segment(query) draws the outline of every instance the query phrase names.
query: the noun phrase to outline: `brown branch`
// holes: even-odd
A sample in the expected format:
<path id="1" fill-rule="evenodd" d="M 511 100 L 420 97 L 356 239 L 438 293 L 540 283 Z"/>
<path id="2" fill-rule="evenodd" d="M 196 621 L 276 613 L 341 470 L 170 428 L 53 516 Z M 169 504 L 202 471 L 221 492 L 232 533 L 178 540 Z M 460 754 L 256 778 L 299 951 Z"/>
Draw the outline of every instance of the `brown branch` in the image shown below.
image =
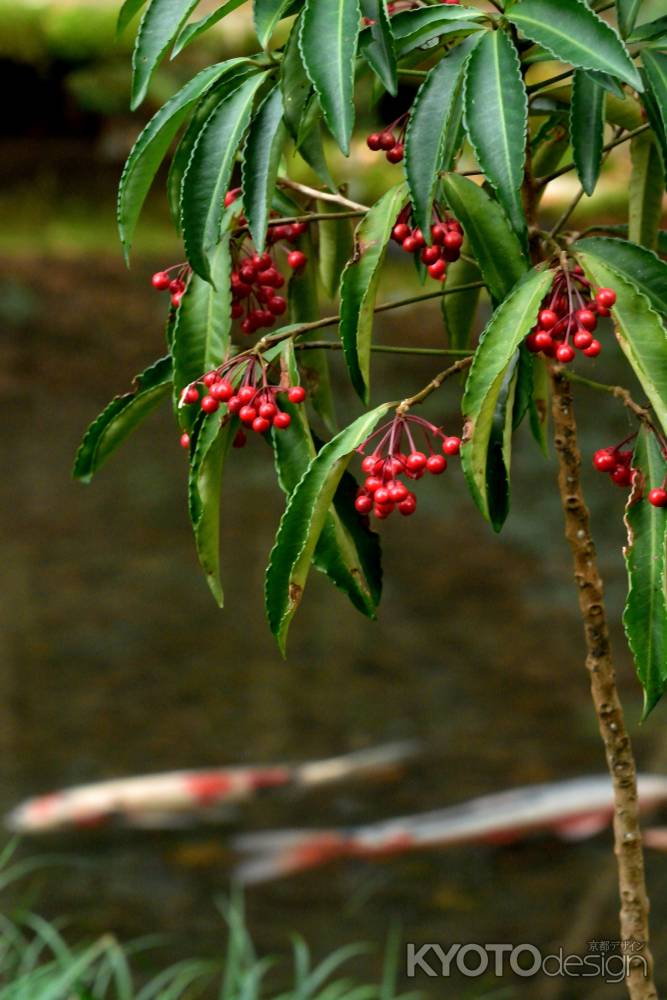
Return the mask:
<path id="1" fill-rule="evenodd" d="M 397 409 L 398 413 L 405 413 L 413 406 L 422 402 L 442 385 L 446 380 L 467 369 L 472 364 L 473 354 L 462 358 L 451 366 L 438 374 L 419 392 L 413 396 L 405 399 L 401 402 Z"/>
<path id="2" fill-rule="evenodd" d="M 630 963 L 626 983 L 631 1000 L 658 1000 L 653 977 L 653 961 L 649 946 L 649 902 L 646 889 L 638 801 L 636 766 L 616 684 L 602 585 L 590 525 L 589 512 L 583 495 L 580 474 L 581 461 L 570 384 L 561 369 L 554 367 L 552 371 L 554 440 L 559 462 L 559 489 L 565 521 L 565 531 L 573 556 L 580 611 L 583 620 L 587 652 L 586 665 L 590 675 L 591 693 L 613 785 L 614 799 L 614 849 L 617 861 L 621 905 L 620 914 L 621 939 L 641 941 L 644 949 L 638 954 L 647 961 L 648 972 L 645 977 L 641 961 Z"/>
<path id="3" fill-rule="evenodd" d="M 342 205 L 348 208 L 365 213 L 369 211 L 369 207 L 353 201 L 338 193 L 334 193 L 322 190 L 294 181 L 291 178 L 280 176 L 277 182 L 279 186 L 286 187 L 313 198 L 320 200 Z"/>

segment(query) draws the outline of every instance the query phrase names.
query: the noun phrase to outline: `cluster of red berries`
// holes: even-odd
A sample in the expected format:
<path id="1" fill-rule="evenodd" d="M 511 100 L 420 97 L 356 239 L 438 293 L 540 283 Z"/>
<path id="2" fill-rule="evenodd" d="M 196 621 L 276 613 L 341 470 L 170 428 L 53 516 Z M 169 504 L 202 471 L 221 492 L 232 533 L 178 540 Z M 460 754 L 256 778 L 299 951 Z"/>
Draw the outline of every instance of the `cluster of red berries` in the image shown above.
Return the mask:
<path id="1" fill-rule="evenodd" d="M 364 457 L 360 466 L 366 475 L 363 486 L 359 490 L 355 503 L 356 510 L 363 515 L 373 514 L 380 520 L 386 519 L 396 509 L 404 516 L 410 516 L 415 512 L 417 503 L 416 496 L 401 479 L 418 480 L 427 472 L 437 476 L 447 469 L 447 457 L 459 454 L 461 441 L 458 437 L 448 436 L 439 428 L 422 418 L 413 415 L 397 414 L 394 418 L 376 430 L 357 449 Z M 424 436 L 428 455 L 416 447 L 410 427 L 418 429 Z M 371 444 L 374 448 L 370 454 L 366 454 L 366 450 Z"/>
<path id="2" fill-rule="evenodd" d="M 612 288 L 600 288 L 593 295 L 590 283 L 584 276 L 581 268 L 577 265 L 572 270 L 561 268 L 557 273 L 550 291 L 543 301 L 536 325 L 526 338 L 526 347 L 533 353 L 541 353 L 564 364 L 570 363 L 578 350 L 590 358 L 598 356 L 602 348 L 600 341 L 594 338 L 593 333 L 596 329 L 599 318 L 609 317 L 611 307 L 616 303 L 616 294 Z"/>
<path id="3" fill-rule="evenodd" d="M 624 445 L 636 438 L 636 434 L 632 434 L 618 445 L 597 450 L 593 457 L 593 464 L 595 469 L 603 473 L 608 473 L 613 482 L 622 487 L 632 486 L 635 470 L 632 466 L 632 460 L 633 454 L 631 450 L 622 450 Z M 649 503 L 655 507 L 667 507 L 667 475 L 661 486 L 652 488 L 648 491 L 647 496 Z M 667 461 L 667 455 L 663 446 L 663 453 Z"/>
<path id="4" fill-rule="evenodd" d="M 306 398 L 306 390 L 300 385 L 290 385 L 283 376 L 279 385 L 269 384 L 268 367 L 262 358 L 256 355 L 242 354 L 231 359 L 216 369 L 208 372 L 199 379 L 184 388 L 179 401 L 180 406 L 199 404 L 201 410 L 208 414 L 215 413 L 223 403 L 228 414 L 237 415 L 244 426 L 259 434 L 264 434 L 272 427 L 281 430 L 288 428 L 291 422 L 291 415 L 278 407 L 277 394 L 286 394 L 290 404 L 302 404 Z M 189 435 L 185 434 L 181 438 L 182 447 L 189 447 L 190 441 Z M 241 439 L 234 442 L 237 447 L 246 442 L 242 434 Z"/>
<path id="5" fill-rule="evenodd" d="M 151 280 L 153 288 L 159 291 L 170 291 L 171 303 L 173 307 L 177 308 L 180 304 L 183 295 L 186 289 L 191 272 L 190 266 L 185 263 L 175 265 L 165 270 L 154 273 Z"/>
<path id="6" fill-rule="evenodd" d="M 422 229 L 410 225 L 411 209 L 408 205 L 400 214 L 392 231 L 392 239 L 401 246 L 405 252 L 413 254 L 419 253 L 431 279 L 445 281 L 448 263 L 459 259 L 463 242 L 463 230 L 461 224 L 456 220 L 443 215 L 437 205 L 434 210 L 435 220 L 431 226 L 431 245 L 427 246 Z"/>
<path id="7" fill-rule="evenodd" d="M 384 151 L 387 161 L 393 164 L 401 162 L 404 157 L 404 140 L 408 117 L 408 113 L 405 113 L 388 126 L 381 132 L 375 132 L 368 135 L 366 141 L 368 148 L 372 151 Z M 398 136 L 393 132 L 398 127 Z"/>

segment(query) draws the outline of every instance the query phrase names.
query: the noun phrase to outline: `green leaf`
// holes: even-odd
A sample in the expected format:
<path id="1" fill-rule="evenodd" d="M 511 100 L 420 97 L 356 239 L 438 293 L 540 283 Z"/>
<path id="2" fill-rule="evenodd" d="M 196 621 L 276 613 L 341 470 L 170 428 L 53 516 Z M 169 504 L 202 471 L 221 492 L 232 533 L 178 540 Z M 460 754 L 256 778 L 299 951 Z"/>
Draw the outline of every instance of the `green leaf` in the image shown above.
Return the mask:
<path id="1" fill-rule="evenodd" d="M 373 22 L 368 29 L 360 35 L 360 46 L 362 54 L 378 78 L 389 93 L 395 96 L 398 89 L 396 56 L 386 0 L 361 0 L 361 8 L 362 14 Z"/>
<path id="2" fill-rule="evenodd" d="M 249 228 L 258 252 L 264 252 L 269 214 L 280 161 L 287 135 L 287 131 L 283 123 L 283 108 L 281 88 L 277 85 L 267 95 L 254 118 L 250 127 L 244 149 L 242 176 L 244 210 L 248 220 Z"/>
<path id="3" fill-rule="evenodd" d="M 667 184 L 667 133 L 658 103 L 651 89 L 646 71 L 642 69 L 642 75 L 648 87 L 642 96 L 642 109 L 648 122 L 662 160 L 661 172 Z"/>
<path id="4" fill-rule="evenodd" d="M 352 220 L 348 218 L 342 219 L 322 220 L 318 223 L 319 245 L 318 261 L 320 280 L 325 291 L 331 300 L 335 297 L 342 272 L 346 263 L 351 257 L 353 253 L 353 239 Z M 331 205 L 323 201 L 317 201 L 317 209 L 318 213 L 330 213 Z"/>
<path id="5" fill-rule="evenodd" d="M 592 227 L 589 231 L 602 232 L 611 236 L 626 239 L 628 235 L 628 228 L 627 224 L 603 224 Z M 667 256 L 667 230 L 660 230 L 658 234 L 657 249 L 658 253 L 663 256 Z"/>
<path id="6" fill-rule="evenodd" d="M 284 16 L 292 0 L 253 0 L 253 14 L 257 37 L 262 48 L 266 48 L 273 32 L 280 19 Z"/>
<path id="7" fill-rule="evenodd" d="M 172 350 L 174 363 L 174 400 L 177 405 L 183 388 L 223 362 L 229 350 L 231 325 L 231 291 L 230 284 L 231 262 L 229 243 L 229 234 L 224 234 L 211 257 L 211 275 L 214 285 L 195 274 L 191 276 L 177 312 Z M 190 427 L 192 421 L 191 414 L 196 411 L 196 407 L 184 406 L 177 411 L 183 426 Z"/>
<path id="8" fill-rule="evenodd" d="M 300 36 L 300 46 L 305 68 L 318 97 L 328 127 L 345 155 L 349 155 L 350 140 L 354 123 L 354 82 L 355 64 L 360 23 L 359 0 L 339 0 L 335 3 L 323 3 L 319 0 L 307 0 L 302 16 Z"/>
<path id="9" fill-rule="evenodd" d="M 662 211 L 662 203 L 665 187 L 662 161 L 658 147 L 652 134 L 648 132 L 635 137 L 631 142 L 630 149 L 632 166 L 629 191 L 629 236 L 632 241 L 651 249 L 656 246 Z"/>
<path id="10" fill-rule="evenodd" d="M 156 362 L 135 378 L 132 391 L 124 395 L 115 397 L 88 428 L 77 452 L 73 472 L 74 477 L 88 483 L 111 454 L 161 401 L 169 395 L 172 379 L 172 361 L 169 355 Z"/>
<path id="11" fill-rule="evenodd" d="M 509 8 L 506 16 L 527 38 L 543 46 L 557 58 L 578 68 L 599 70 L 620 78 L 639 91 L 643 90 L 641 78 L 627 50 L 616 32 L 581 0 L 521 0 Z"/>
<path id="12" fill-rule="evenodd" d="M 159 167 L 176 133 L 196 103 L 218 79 L 247 61 L 240 58 L 212 65 L 199 73 L 182 88 L 153 116 L 140 134 L 131 151 L 124 167 L 119 186 L 117 212 L 118 229 L 126 258 L 128 258 L 135 229 L 141 209 Z"/>
<path id="13" fill-rule="evenodd" d="M 667 683 L 667 620 L 666 575 L 667 515 L 665 509 L 653 507 L 644 496 L 649 489 L 662 483 L 666 470 L 665 458 L 656 437 L 644 426 L 639 431 L 632 464 L 638 471 L 626 508 L 625 517 L 628 539 L 624 552 L 628 575 L 629 589 L 623 617 L 624 630 L 635 662 L 637 674 L 644 691 L 644 708 L 642 718 L 646 719 L 664 693 Z"/>
<path id="14" fill-rule="evenodd" d="M 417 225 L 421 227 L 429 243 L 433 201 L 443 158 L 445 139 L 451 124 L 451 114 L 457 92 L 461 85 L 466 62 L 472 49 L 480 41 L 477 36 L 458 45 L 431 70 L 416 95 L 409 118 L 405 146 L 406 172 Z"/>
<path id="15" fill-rule="evenodd" d="M 518 366 L 519 352 L 517 351 L 509 364 L 502 383 L 493 415 L 488 444 L 486 470 L 486 492 L 488 500 L 489 519 L 496 533 L 501 530 L 509 512 L 510 504 L 510 474 L 512 439 L 514 421 L 513 417 L 519 370 Z"/>
<path id="16" fill-rule="evenodd" d="M 267 571 L 265 585 L 266 610 L 270 627 L 284 656 L 289 625 L 300 603 L 313 556 L 336 491 L 355 449 L 362 443 L 389 408 L 386 403 L 360 417 L 325 445 L 311 462 L 292 493 L 281 521 Z"/>
<path id="17" fill-rule="evenodd" d="M 645 50 L 642 54 L 642 60 L 647 78 L 649 82 L 651 93 L 658 107 L 663 127 L 663 133 L 667 132 L 667 54 Z"/>
<path id="18" fill-rule="evenodd" d="M 150 0 L 139 27 L 132 59 L 133 73 L 131 107 L 133 111 L 140 105 L 146 95 L 151 76 L 199 0 Z"/>
<path id="19" fill-rule="evenodd" d="M 531 398 L 529 406 L 529 419 L 532 434 L 546 458 L 549 454 L 549 439 L 548 435 L 549 421 L 550 381 L 546 360 L 539 356 L 532 356 L 533 363 L 532 368 L 533 381 Z"/>
<path id="20" fill-rule="evenodd" d="M 224 209 L 224 197 L 228 188 L 239 144 L 250 120 L 255 95 L 266 74 L 258 74 L 245 80 L 220 102 L 209 117 L 194 147 L 182 184 L 182 226 L 187 257 L 194 271 L 206 280 L 211 280 L 209 256 L 218 242 Z"/>
<path id="21" fill-rule="evenodd" d="M 625 38 L 629 35 L 633 28 L 641 6 L 642 0 L 616 0 L 617 15 L 619 27 L 621 35 Z"/>
<path id="22" fill-rule="evenodd" d="M 667 35 L 667 15 L 643 24 L 635 28 L 627 39 L 630 43 L 647 41 Z"/>
<path id="23" fill-rule="evenodd" d="M 576 71 L 585 75 L 592 83 L 596 84 L 608 93 L 622 101 L 626 99 L 626 93 L 619 82 L 615 78 L 608 74 L 593 70 Z"/>
<path id="24" fill-rule="evenodd" d="M 367 402 L 369 391 L 370 360 L 375 301 L 386 251 L 396 219 L 405 202 L 407 192 L 405 183 L 401 183 L 388 191 L 373 206 L 359 224 L 355 233 L 355 253 L 346 266 L 341 279 L 340 334 L 346 361 L 353 386 L 363 400 Z"/>
<path id="25" fill-rule="evenodd" d="M 220 501 L 222 472 L 225 458 L 229 450 L 239 422 L 228 417 L 221 419 L 218 413 L 202 416 L 192 443 L 188 488 L 189 510 L 198 557 L 209 587 L 219 607 L 223 607 L 224 599 L 220 576 Z"/>
<path id="26" fill-rule="evenodd" d="M 313 87 L 305 71 L 299 45 L 299 39 L 301 20 L 301 14 L 293 26 L 285 47 L 280 67 L 280 84 L 283 96 L 284 119 L 287 127 L 293 138 L 297 138 L 307 103 Z"/>
<path id="27" fill-rule="evenodd" d="M 204 17 L 198 20 L 184 25 L 176 38 L 170 59 L 174 59 L 180 52 L 226 16 L 241 6 L 246 0 L 228 0 L 221 6 Z"/>
<path id="28" fill-rule="evenodd" d="M 444 295 L 441 299 L 441 308 L 446 331 L 448 347 L 454 349 L 465 349 L 470 347 L 481 289 L 475 288 L 465 291 Z M 481 280 L 481 275 L 477 264 L 462 257 L 457 261 L 449 264 L 447 269 L 446 290 L 450 292 L 462 285 L 470 284 Z M 464 254 L 469 254 L 470 249 L 467 238 L 462 247 Z"/>
<path id="29" fill-rule="evenodd" d="M 485 281 L 493 298 L 498 302 L 503 300 L 530 266 L 516 235 L 510 226 L 501 207 L 485 190 L 468 179 L 455 174 L 447 174 L 442 183 L 443 193 L 454 215 L 461 222 Z"/>
<path id="30" fill-rule="evenodd" d="M 602 162 L 604 134 L 605 92 L 585 71 L 576 70 L 573 79 L 570 121 L 570 134 L 574 161 L 579 179 L 586 194 L 590 196 L 593 192 L 597 183 Z"/>
<path id="31" fill-rule="evenodd" d="M 600 237 L 590 237 L 578 241 L 575 246 L 576 251 L 582 251 L 598 258 L 620 273 L 646 296 L 655 310 L 667 316 L 667 264 L 653 252 L 626 240 Z"/>
<path id="32" fill-rule="evenodd" d="M 485 518 L 491 521 L 491 512 L 487 484 L 487 463 L 495 413 L 509 367 L 520 344 L 534 325 L 541 303 L 553 280 L 553 271 L 532 269 L 496 310 L 481 337 L 466 384 L 462 405 L 464 420 L 464 442 L 461 453 L 463 470 L 472 496 Z"/>
<path id="33" fill-rule="evenodd" d="M 133 19 L 146 2 L 146 0 L 124 0 L 118 15 L 116 30 L 119 36 Z"/>
<path id="34" fill-rule="evenodd" d="M 616 291 L 617 299 L 612 314 L 617 339 L 654 409 L 663 428 L 667 433 L 667 366 L 664 361 L 667 348 L 667 330 L 645 296 L 617 271 L 589 253 L 578 252 L 577 256 L 588 276 L 596 286 L 611 287 Z"/>
<path id="35" fill-rule="evenodd" d="M 475 22 L 485 16 L 481 11 L 457 5 L 455 6 L 433 6 L 397 13 L 391 19 L 391 28 L 394 39 L 396 55 L 400 58 L 418 47 L 426 45 L 434 39 L 448 38 L 460 34 L 480 31 L 484 28 Z"/>
<path id="36" fill-rule="evenodd" d="M 325 156 L 323 142 L 323 130 L 321 124 L 321 114 L 317 100 L 314 96 L 306 111 L 304 118 L 304 123 L 306 130 L 299 140 L 298 145 L 298 152 L 304 161 L 314 172 L 323 184 L 336 193 L 338 188 L 330 172 Z"/>
<path id="37" fill-rule="evenodd" d="M 548 129 L 540 138 L 540 142 L 535 144 L 532 162 L 532 169 L 535 178 L 543 177 L 551 173 L 559 167 L 563 160 L 564 155 L 569 146 L 569 135 L 559 114 L 551 116 L 548 122 Z"/>
<path id="38" fill-rule="evenodd" d="M 464 99 L 466 129 L 479 165 L 494 188 L 515 230 L 521 234 L 525 232 L 526 226 L 520 192 L 524 169 L 528 103 L 517 51 L 506 33 L 500 30 L 485 34 L 470 56 L 466 67 Z"/>

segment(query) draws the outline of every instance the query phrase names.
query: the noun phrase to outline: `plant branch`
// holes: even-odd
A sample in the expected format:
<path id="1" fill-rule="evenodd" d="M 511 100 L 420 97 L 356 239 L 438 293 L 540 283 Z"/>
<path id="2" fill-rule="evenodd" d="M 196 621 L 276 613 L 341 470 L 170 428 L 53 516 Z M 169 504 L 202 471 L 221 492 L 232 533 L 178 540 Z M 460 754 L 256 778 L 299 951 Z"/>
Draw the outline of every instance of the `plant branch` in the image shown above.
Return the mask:
<path id="1" fill-rule="evenodd" d="M 526 87 L 527 94 L 531 95 L 548 88 L 557 83 L 572 76 L 575 70 L 571 69 L 560 73 L 548 79 L 537 82 Z"/>
<path id="2" fill-rule="evenodd" d="M 650 128 L 650 124 L 646 123 L 628 132 L 623 136 L 614 140 L 603 146 L 603 152 L 607 152 L 620 145 L 632 139 Z M 544 187 L 550 182 L 575 168 L 575 164 L 572 162 L 547 175 L 539 180 L 536 185 L 539 190 Z"/>
<path id="3" fill-rule="evenodd" d="M 642 406 L 634 400 L 629 390 L 621 386 L 604 383 L 589 379 L 574 372 L 567 370 L 562 366 L 554 365 L 554 371 L 568 380 L 595 390 L 606 393 L 620 399 L 623 404 L 662 441 L 662 435 L 656 428 L 651 416 L 650 406 Z"/>
<path id="4" fill-rule="evenodd" d="M 422 348 L 414 347 L 372 344 L 371 351 L 379 353 L 425 356 L 432 356 L 471 357 L 470 351 L 454 349 Z M 321 341 L 309 341 L 295 344 L 295 348 L 301 350 L 321 349 L 342 350 L 343 346 L 341 341 L 323 340 Z"/>
<path id="5" fill-rule="evenodd" d="M 620 897 L 620 932 L 622 940 L 637 940 L 643 944 L 641 958 L 646 960 L 649 972 L 644 976 L 641 961 L 629 964 L 626 983 L 631 1000 L 658 1000 L 652 972 L 653 964 L 649 944 L 649 902 L 646 889 L 639 817 L 636 765 L 617 689 L 601 580 L 590 525 L 589 513 L 583 494 L 580 475 L 581 460 L 570 384 L 563 371 L 556 367 L 552 368 L 554 441 L 559 463 L 559 489 L 565 522 L 565 532 L 573 555 L 575 576 L 587 650 L 586 666 L 589 672 L 592 697 L 613 786 L 614 800 L 614 848 L 617 861 Z"/>
<path id="6" fill-rule="evenodd" d="M 404 413 L 408 411 L 412 406 L 420 404 L 434 392 L 438 390 L 446 380 L 468 369 L 472 363 L 473 355 L 469 355 L 462 358 L 446 369 L 437 375 L 419 392 L 411 397 L 404 399 L 397 408 L 397 412 Z"/>
<path id="7" fill-rule="evenodd" d="M 340 194 L 336 194 L 327 191 L 323 191 L 295 181 L 287 177 L 279 177 L 277 182 L 280 186 L 289 188 L 307 196 L 320 200 L 342 205 L 348 208 L 358 211 L 363 214 L 369 211 L 369 207 L 351 200 Z"/>

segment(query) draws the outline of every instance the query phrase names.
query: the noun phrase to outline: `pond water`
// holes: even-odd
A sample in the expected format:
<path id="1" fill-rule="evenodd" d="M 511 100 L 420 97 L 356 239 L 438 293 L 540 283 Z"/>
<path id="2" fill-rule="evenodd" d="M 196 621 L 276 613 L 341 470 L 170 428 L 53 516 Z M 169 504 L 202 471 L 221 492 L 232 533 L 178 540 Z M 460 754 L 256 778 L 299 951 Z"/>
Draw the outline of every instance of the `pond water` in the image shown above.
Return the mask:
<path id="1" fill-rule="evenodd" d="M 28 892 L 35 908 L 51 916 L 68 914 L 73 934 L 113 930 L 124 939 L 158 931 L 171 935 L 168 956 L 216 953 L 223 931 L 214 898 L 228 891 L 233 859 L 226 843 L 230 833 L 279 826 L 350 824 L 435 808 L 515 785 L 603 771 L 605 764 L 590 705 L 569 562 L 554 485 L 554 462 L 544 463 L 527 433 L 518 435 L 513 510 L 500 538 L 483 525 L 467 496 L 456 462 L 443 478 L 421 484 L 418 517 L 383 526 L 385 590 L 379 622 L 367 623 L 315 573 L 291 632 L 289 658 L 283 663 L 263 623 L 262 576 L 282 506 L 268 451 L 257 442 L 232 457 L 224 488 L 222 540 L 227 609 L 216 610 L 197 568 L 186 515 L 183 457 L 167 409 L 152 417 L 87 489 L 70 480 L 71 460 L 86 422 L 161 350 L 162 300 L 148 288 L 147 275 L 165 261 L 141 259 L 128 275 L 113 247 L 107 256 L 34 256 L 4 261 L 1 399 L 4 425 L 2 659 L 0 667 L 0 811 L 31 795 L 69 784 L 167 769 L 314 758 L 405 737 L 422 740 L 425 753 L 394 783 L 344 786 L 310 795 L 275 795 L 238 811 L 227 826 L 167 833 L 114 831 L 23 842 L 22 855 L 56 850 L 64 864 L 39 874 L 5 897 L 7 910 Z M 408 942 L 530 942 L 544 949 L 585 952 L 590 938 L 616 939 L 616 904 L 609 832 L 574 846 L 545 836 L 511 847 L 459 848 L 393 858 L 382 863 L 347 862 L 253 889 L 246 894 L 250 924 L 260 951 L 288 951 L 290 930 L 304 933 L 318 956 L 350 940 L 381 942 L 396 917 Z M 667 766 L 664 705 L 639 729 L 639 695 L 618 623 L 624 595 L 622 494 L 590 472 L 587 476 L 612 617 L 618 668 L 641 765 L 660 771 Z M 583 981 L 455 980 L 452 993 L 421 979 L 435 997 L 620 997 L 622 988 Z M 627 420 L 616 403 L 579 394 L 585 453 L 624 436 Z M 386 355 L 375 362 L 376 382 L 388 398 L 422 385 L 438 367 L 432 358 L 411 366 Z M 424 331 L 414 343 L 437 343 L 437 313 L 427 308 L 387 315 L 379 335 L 390 343 Z M 667 860 L 655 854 L 648 859 L 657 954 L 667 947 Z M 455 388 L 450 385 L 429 409 L 453 431 L 457 425 Z M 601 379 L 614 378 L 613 349 L 590 369 Z M 355 409 L 340 377 L 341 414 Z M 378 958 L 358 962 L 359 973 L 376 973 Z"/>

